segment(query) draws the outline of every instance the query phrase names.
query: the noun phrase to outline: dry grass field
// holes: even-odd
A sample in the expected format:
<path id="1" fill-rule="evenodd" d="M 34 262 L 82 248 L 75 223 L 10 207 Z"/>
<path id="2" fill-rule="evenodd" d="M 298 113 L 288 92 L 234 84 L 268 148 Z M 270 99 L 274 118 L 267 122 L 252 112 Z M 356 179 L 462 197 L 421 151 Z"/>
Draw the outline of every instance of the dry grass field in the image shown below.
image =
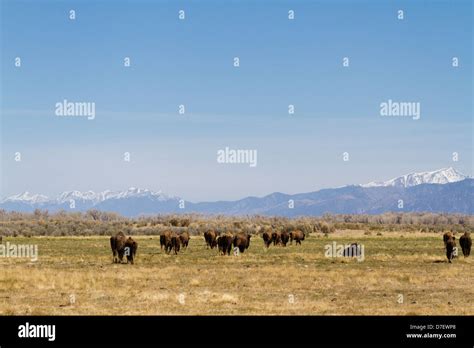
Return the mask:
<path id="1" fill-rule="evenodd" d="M 238 256 L 219 256 L 216 250 L 206 249 L 204 238 L 196 236 L 191 239 L 189 248 L 178 255 L 167 255 L 159 249 L 159 236 L 136 236 L 139 246 L 136 265 L 113 264 L 108 237 L 5 237 L 2 243 L 37 244 L 39 252 L 38 261 L 15 258 L 0 258 L 0 315 L 257 315 L 474 315 L 474 276 L 472 258 L 457 257 L 451 265 L 446 262 L 442 240 L 440 234 L 394 232 L 368 236 L 359 231 L 339 231 L 327 237 L 315 233 L 304 241 L 302 246 L 273 247 L 265 251 L 261 237 L 253 237 L 249 250 Z M 355 259 L 324 257 L 324 245 L 334 242 L 341 243 L 361 242 L 365 248 L 365 260 L 360 262 Z"/>

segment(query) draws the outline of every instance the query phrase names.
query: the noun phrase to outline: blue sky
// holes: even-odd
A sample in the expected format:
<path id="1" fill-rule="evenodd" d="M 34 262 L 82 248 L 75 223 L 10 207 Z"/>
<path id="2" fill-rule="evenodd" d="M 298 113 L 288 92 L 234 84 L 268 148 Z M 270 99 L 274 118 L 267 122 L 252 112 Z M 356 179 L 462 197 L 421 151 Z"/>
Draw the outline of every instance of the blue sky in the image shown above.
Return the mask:
<path id="1" fill-rule="evenodd" d="M 249 195 L 262 195 L 277 191 L 291 193 L 311 191 L 322 188 L 387 179 L 410 172 L 432 170 L 452 166 L 472 176 L 472 33 L 473 13 L 471 1 L 202 1 L 19 1 L 1 0 L 1 197 L 25 191 L 53 195 L 66 190 L 87 190 L 124 189 L 131 186 L 145 187 L 196 201 L 239 198 Z M 63 100 L 96 102 L 96 119 L 89 121 L 83 118 L 60 118 L 54 115 L 55 104 Z M 421 119 L 380 117 L 380 103 L 388 100 L 421 102 Z M 216 151 L 227 146 L 237 149 L 257 149 L 258 166 L 217 164 Z M 131 57 L 132 67 L 123 68 L 123 57 Z M 287 115 L 288 104 L 295 104 L 296 115 Z M 342 57 L 350 57 L 350 67 L 342 68 Z M 459 57 L 459 68 L 451 67 L 451 57 Z M 123 162 L 123 152 L 131 152 L 131 162 Z M 14 66 L 14 57 L 22 57 L 21 69 Z M 289 8 L 295 11 L 295 21 L 287 20 Z M 185 21 L 177 19 L 180 8 L 186 11 Z M 405 11 L 405 20 L 396 19 L 399 8 Z M 180 103 L 186 106 L 186 115 L 177 114 Z M 76 21 L 69 20 L 68 11 L 76 10 Z M 459 162 L 452 162 L 452 152 L 459 152 Z M 17 151 L 22 153 L 22 162 L 13 161 Z M 351 154 L 348 163 L 342 160 L 343 151 Z M 240 58 L 240 68 L 232 66 L 235 56 Z"/>

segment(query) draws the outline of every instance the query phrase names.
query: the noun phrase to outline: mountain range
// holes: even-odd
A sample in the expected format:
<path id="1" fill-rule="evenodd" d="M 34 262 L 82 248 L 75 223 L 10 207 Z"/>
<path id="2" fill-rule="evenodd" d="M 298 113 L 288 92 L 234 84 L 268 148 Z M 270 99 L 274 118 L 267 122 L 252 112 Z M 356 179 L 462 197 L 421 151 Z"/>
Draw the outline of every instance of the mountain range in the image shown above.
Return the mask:
<path id="1" fill-rule="evenodd" d="M 237 215 L 270 215 L 291 217 L 300 216 L 318 216 L 325 213 L 342 214 L 376 214 L 389 211 L 408 212 L 437 212 L 474 214 L 474 180 L 449 167 L 429 172 L 413 173 L 394 178 L 387 181 L 325 189 L 307 193 L 293 194 L 273 193 L 263 197 L 248 197 L 235 201 L 222 201 L 193 203 L 178 197 L 169 196 L 159 191 L 154 191 L 132 187 L 124 191 L 105 191 L 97 193 L 93 192 L 67 191 L 54 198 L 50 198 L 44 195 L 26 192 L 0 200 L 0 208 L 9 211 L 31 212 L 37 209 L 46 209 L 52 212 L 61 210 L 70 211 L 85 211 L 91 209 L 114 212 L 131 217 L 142 215 L 176 213 L 191 213 Z"/>

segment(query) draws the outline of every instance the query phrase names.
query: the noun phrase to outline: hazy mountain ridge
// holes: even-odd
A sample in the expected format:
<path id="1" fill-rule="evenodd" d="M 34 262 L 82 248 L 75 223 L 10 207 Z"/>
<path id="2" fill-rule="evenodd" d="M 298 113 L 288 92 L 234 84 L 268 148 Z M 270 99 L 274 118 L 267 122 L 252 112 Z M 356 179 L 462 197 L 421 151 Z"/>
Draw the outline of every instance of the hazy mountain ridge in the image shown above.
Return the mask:
<path id="1" fill-rule="evenodd" d="M 295 194 L 273 193 L 263 197 L 248 197 L 234 201 L 223 201 L 194 203 L 182 200 L 178 197 L 167 196 L 160 191 L 152 191 L 147 189 L 131 188 L 124 191 L 105 191 L 97 193 L 92 192 L 68 191 L 52 199 L 40 194 L 33 195 L 27 192 L 0 201 L 0 209 L 11 211 L 30 212 L 36 209 L 46 209 L 52 212 L 61 210 L 72 211 L 85 211 L 91 209 L 116 212 L 125 216 L 136 216 L 144 214 L 189 213 L 236 215 L 276 215 L 290 217 L 304 215 L 321 215 L 325 213 L 344 214 L 376 214 L 389 211 L 412 212 L 438 212 L 474 214 L 474 180 L 467 177 L 451 168 L 447 168 L 435 171 L 409 174 L 384 182 L 324 189 L 312 192 Z M 294 208 L 289 208 L 291 199 Z M 184 201 L 184 210 L 179 207 Z M 402 201 L 403 207 L 399 207 Z"/>

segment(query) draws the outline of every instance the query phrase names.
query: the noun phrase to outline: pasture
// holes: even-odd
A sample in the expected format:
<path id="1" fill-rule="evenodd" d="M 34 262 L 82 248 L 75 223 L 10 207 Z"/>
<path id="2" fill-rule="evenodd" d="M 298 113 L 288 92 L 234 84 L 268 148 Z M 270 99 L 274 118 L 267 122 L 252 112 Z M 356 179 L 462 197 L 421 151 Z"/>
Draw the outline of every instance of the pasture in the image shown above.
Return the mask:
<path id="1" fill-rule="evenodd" d="M 474 315 L 474 286 L 473 257 L 465 259 L 461 255 L 448 265 L 440 234 L 392 232 L 368 236 L 359 231 L 338 231 L 328 236 L 313 233 L 299 246 L 271 246 L 267 251 L 260 236 L 253 236 L 248 250 L 241 255 L 220 256 L 216 249 L 206 249 L 203 236 L 192 236 L 188 249 L 176 255 L 168 255 L 160 250 L 159 236 L 133 236 L 138 243 L 138 252 L 135 265 L 125 264 L 113 264 L 108 236 L 54 237 L 3 237 L 3 243 L 38 244 L 38 260 L 34 262 L 23 258 L 0 258 L 0 315 L 7 315 L 432 315 Z M 360 262 L 355 259 L 325 257 L 324 247 L 334 241 L 339 244 L 356 242 L 365 246 L 365 260 Z"/>

